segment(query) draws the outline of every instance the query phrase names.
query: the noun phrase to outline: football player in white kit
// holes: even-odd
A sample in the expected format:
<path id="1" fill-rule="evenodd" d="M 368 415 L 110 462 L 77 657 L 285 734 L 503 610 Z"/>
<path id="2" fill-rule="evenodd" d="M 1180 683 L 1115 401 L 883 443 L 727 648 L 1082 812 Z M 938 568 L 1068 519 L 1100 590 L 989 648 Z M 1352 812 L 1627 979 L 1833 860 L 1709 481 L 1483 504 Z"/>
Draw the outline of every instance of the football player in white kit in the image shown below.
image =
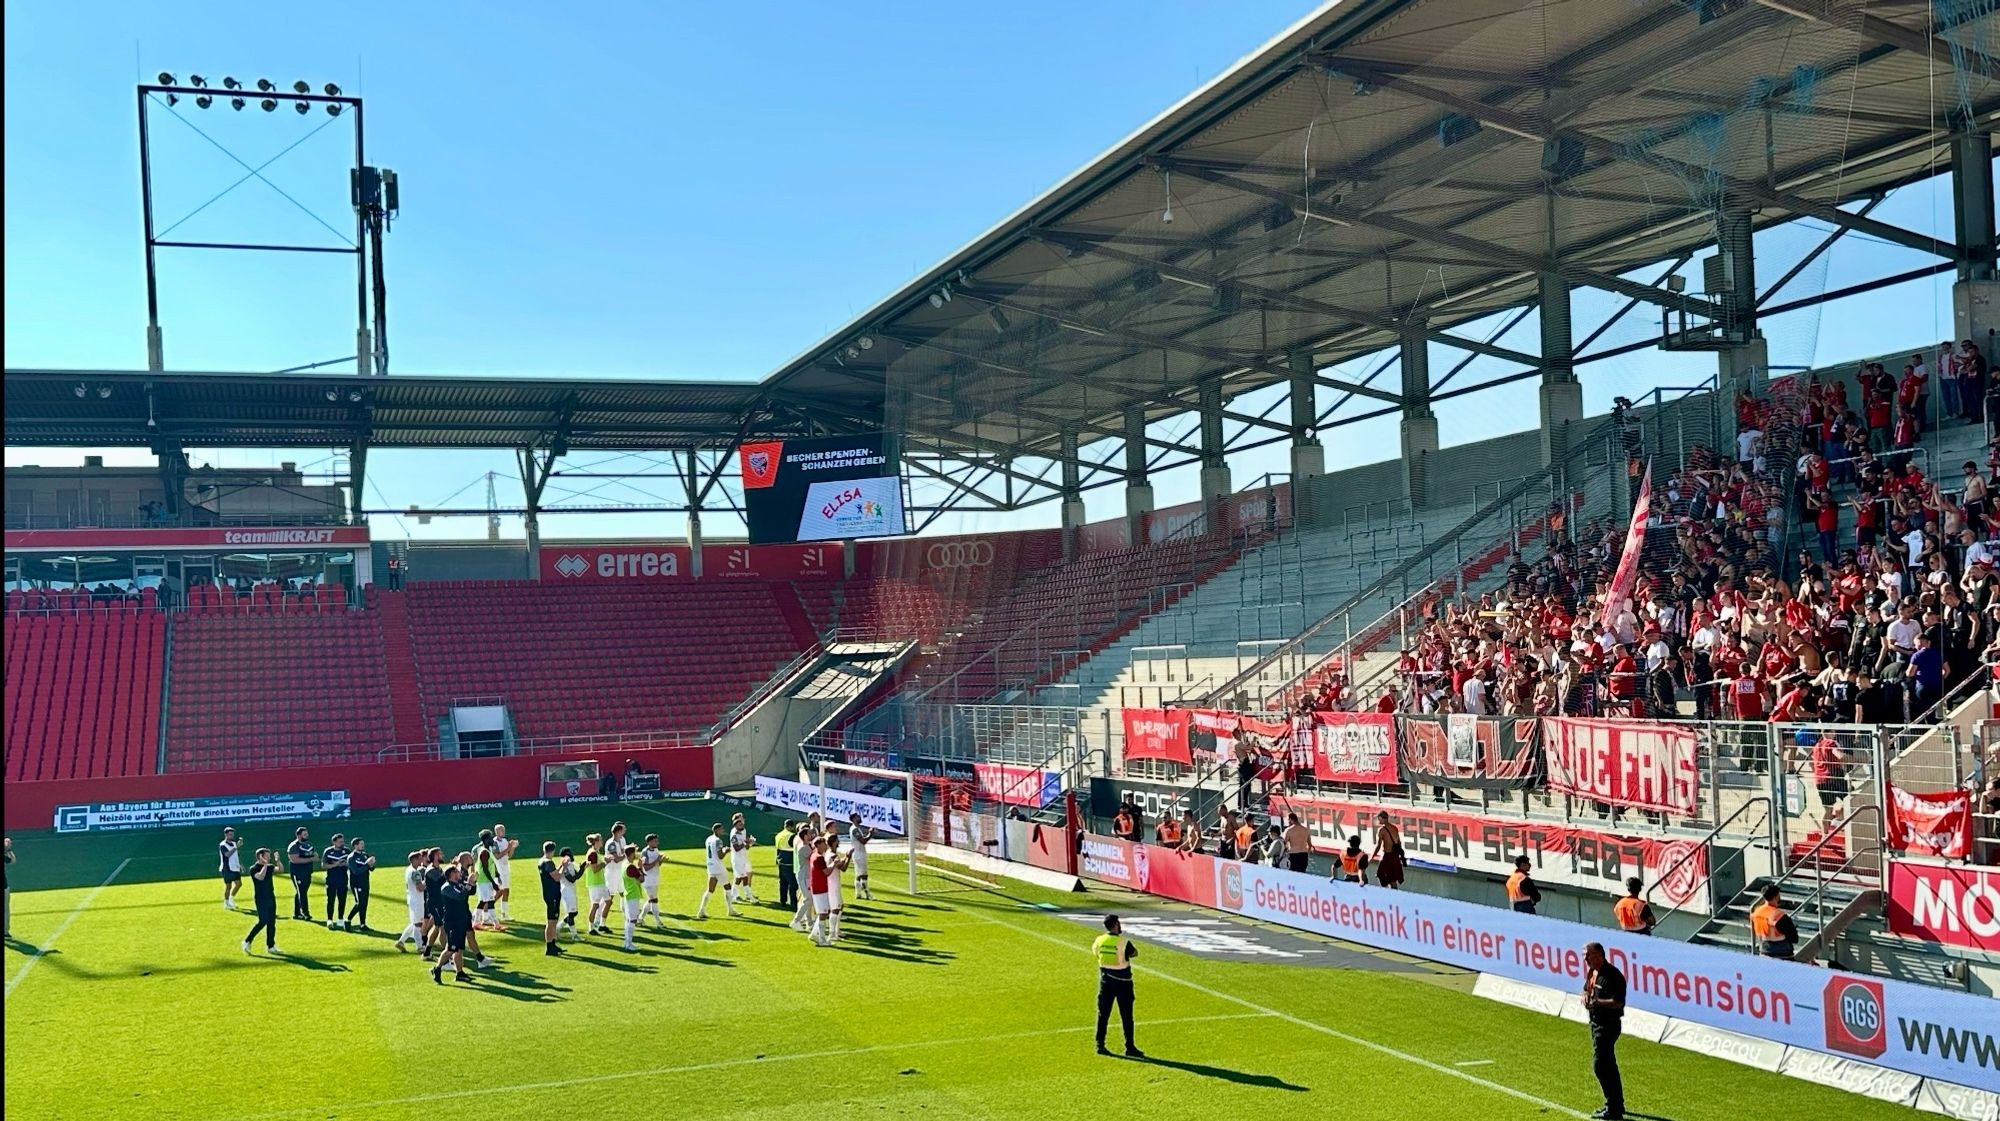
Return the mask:
<path id="1" fill-rule="evenodd" d="M 710 836 L 705 840 L 705 860 L 707 880 L 695 916 L 696 920 L 705 920 L 708 901 L 719 885 L 724 894 L 727 913 L 732 917 L 741 917 L 734 904 L 734 887 L 724 864 L 725 845 L 722 822 L 712 823 Z"/>
<path id="2" fill-rule="evenodd" d="M 814 843 L 819 837 L 816 820 L 804 828 L 798 830 L 792 841 L 793 851 L 787 856 L 794 861 L 794 874 L 799 887 L 797 904 L 791 926 L 795 930 L 803 932 L 810 931 L 815 912 L 809 881 L 811 860 L 814 853 Z"/>
<path id="3" fill-rule="evenodd" d="M 873 840 L 873 830 L 864 825 L 859 811 L 850 814 L 850 823 L 848 834 L 850 845 L 848 857 L 855 876 L 856 899 L 874 900 L 869 884 L 867 844 Z"/>
<path id="4" fill-rule="evenodd" d="M 629 951 L 636 949 L 634 937 L 640 921 L 643 904 L 644 882 L 645 874 L 641 865 L 639 848 L 627 846 L 625 863 L 619 875 L 624 887 L 624 909 L 623 948 Z"/>
<path id="5" fill-rule="evenodd" d="M 577 864 L 571 847 L 560 848 L 558 870 L 562 915 L 558 925 L 558 933 L 567 928 L 573 941 L 581 941 L 581 934 L 576 923 L 578 908 L 577 881 L 583 877 L 583 869 Z"/>
<path id="6" fill-rule="evenodd" d="M 842 935 L 840 930 L 843 913 L 843 893 L 840 878 L 842 871 L 850 866 L 850 857 L 840 851 L 838 825 L 829 821 L 826 827 L 825 837 L 827 842 L 828 859 L 827 910 L 828 915 L 827 936 L 829 941 L 839 940 Z"/>
<path id="7" fill-rule="evenodd" d="M 496 875 L 496 895 L 495 906 L 499 923 L 503 925 L 510 919 L 509 906 L 511 881 L 510 860 L 518 848 L 519 842 L 508 838 L 505 824 L 498 823 L 493 827 L 494 839 L 494 863 Z"/>
<path id="8" fill-rule="evenodd" d="M 604 853 L 607 863 L 607 873 L 608 887 L 614 897 L 622 893 L 624 885 L 621 873 L 627 852 L 635 846 L 627 839 L 625 822 L 614 822 L 604 846 Z M 617 908 L 618 899 L 612 898 L 605 914 L 605 925 L 608 933 L 608 919 Z"/>
<path id="9" fill-rule="evenodd" d="M 639 850 L 639 860 L 643 876 L 644 906 L 642 914 L 650 913 L 654 920 L 656 929 L 665 929 L 657 899 L 660 880 L 665 857 L 659 846 L 659 838 L 657 834 L 648 833 L 645 838 L 644 847 Z"/>
<path id="10" fill-rule="evenodd" d="M 404 943 L 421 944 L 424 936 L 424 925 L 426 917 L 426 865 L 428 854 L 424 849 L 410 852 L 404 875 L 408 921 L 408 926 L 395 938 L 395 948 L 400 952 L 407 952 Z"/>
<path id="11" fill-rule="evenodd" d="M 756 838 L 748 833 L 745 815 L 739 812 L 733 815 L 729 835 L 730 862 L 738 897 L 747 903 L 757 902 L 751 883 L 752 867 L 749 848 L 756 843 Z"/>
<path id="12" fill-rule="evenodd" d="M 586 836 L 587 851 L 583 861 L 583 881 L 586 887 L 590 906 L 587 921 L 588 933 L 608 932 L 611 893 L 607 881 L 607 866 L 602 849 L 604 838 L 599 834 L 593 833 Z"/>

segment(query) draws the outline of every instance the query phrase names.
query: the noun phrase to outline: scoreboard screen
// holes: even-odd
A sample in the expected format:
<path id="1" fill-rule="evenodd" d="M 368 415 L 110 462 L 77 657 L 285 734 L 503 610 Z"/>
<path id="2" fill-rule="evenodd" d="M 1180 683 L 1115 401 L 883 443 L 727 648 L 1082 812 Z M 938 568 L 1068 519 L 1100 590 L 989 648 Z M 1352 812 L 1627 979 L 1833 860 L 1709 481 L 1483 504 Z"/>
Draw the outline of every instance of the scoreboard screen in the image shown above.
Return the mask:
<path id="1" fill-rule="evenodd" d="M 739 458 L 749 539 L 754 544 L 897 536 L 907 533 L 900 465 L 900 436 L 889 433 L 760 441 L 739 445 Z"/>

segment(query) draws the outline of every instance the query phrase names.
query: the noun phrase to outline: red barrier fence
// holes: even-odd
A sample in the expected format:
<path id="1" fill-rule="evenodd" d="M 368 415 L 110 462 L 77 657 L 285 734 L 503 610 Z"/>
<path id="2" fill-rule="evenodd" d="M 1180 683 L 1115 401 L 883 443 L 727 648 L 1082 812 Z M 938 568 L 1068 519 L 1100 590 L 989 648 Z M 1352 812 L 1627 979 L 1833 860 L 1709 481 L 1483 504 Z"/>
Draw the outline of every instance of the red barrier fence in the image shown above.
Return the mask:
<path id="1" fill-rule="evenodd" d="M 347 790 L 357 811 L 383 809 L 399 799 L 418 805 L 540 797 L 540 767 L 554 758 L 540 755 L 323 767 L 303 767 L 231 772 L 198 772 L 6 784 L 4 824 L 8 832 L 52 828 L 57 808 L 62 805 L 319 790 Z M 596 757 L 607 771 L 622 771 L 628 758 L 659 774 L 663 790 L 709 789 L 713 777 L 711 748 L 704 747 L 580 753 L 577 758 Z"/>

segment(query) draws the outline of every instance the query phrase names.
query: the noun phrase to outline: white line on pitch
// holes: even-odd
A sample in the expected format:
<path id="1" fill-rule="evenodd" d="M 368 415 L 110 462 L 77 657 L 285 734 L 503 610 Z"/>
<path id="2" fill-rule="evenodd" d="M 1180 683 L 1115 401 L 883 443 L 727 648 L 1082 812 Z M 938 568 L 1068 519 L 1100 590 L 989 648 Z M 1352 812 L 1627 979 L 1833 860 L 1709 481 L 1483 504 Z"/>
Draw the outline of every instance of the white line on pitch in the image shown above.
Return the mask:
<path id="1" fill-rule="evenodd" d="M 1495 1061 L 1488 1059 L 1479 1059 L 1456 1062 L 1452 1065 L 1462 1068 L 1489 1065 L 1493 1065 Z"/>
<path id="2" fill-rule="evenodd" d="M 1077 1026 L 973 1037 L 876 1044 L 811 1052 L 728 1059 L 703 1063 L 599 1074 L 558 1080 L 465 1089 L 362 1102 L 312 1106 L 244 1116 L 235 1121 L 255 1121 L 334 1111 L 355 1111 L 519 1092 L 559 1089 L 633 1079 L 702 1072 L 762 1064 L 855 1056 L 875 1053 L 969 1045 L 1092 1032 L 1095 1026 Z M 1264 1018 L 1271 1013 L 1222 1014 L 1150 1021 L 1155 1024 L 1181 1024 Z"/>
<path id="3" fill-rule="evenodd" d="M 1436 1072 L 1467 1081 L 1493 1091 L 1535 1104 L 1573 1118 L 1588 1118 L 1587 1114 L 1507 1085 L 1487 1080 L 1467 1072 L 1253 1002 L 1248 999 L 1135 963 L 1135 970 L 1288 1022 Z M 988 921 L 1044 941 L 1081 951 L 1087 947 L 988 915 Z"/>
<path id="4" fill-rule="evenodd" d="M 2 995 L 9 997 L 43 956 L 48 953 L 58 939 L 73 923 L 105 887 L 109 885 L 130 864 L 130 857 L 120 862 L 102 882 L 86 894 L 37 948 L 35 953 L 26 960 L 18 971 L 8 982 Z"/>

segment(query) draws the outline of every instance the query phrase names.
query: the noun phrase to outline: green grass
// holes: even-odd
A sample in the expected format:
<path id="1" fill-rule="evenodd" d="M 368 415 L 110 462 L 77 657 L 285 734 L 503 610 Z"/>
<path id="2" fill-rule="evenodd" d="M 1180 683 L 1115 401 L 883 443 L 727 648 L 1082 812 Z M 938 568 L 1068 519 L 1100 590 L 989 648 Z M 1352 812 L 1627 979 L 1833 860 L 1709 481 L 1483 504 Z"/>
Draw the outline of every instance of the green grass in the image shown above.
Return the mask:
<path id="1" fill-rule="evenodd" d="M 661 888 L 671 930 L 642 934 L 635 954 L 600 936 L 553 962 L 541 955 L 537 900 L 522 899 L 511 932 L 485 938 L 501 965 L 470 984 L 434 986 L 416 956 L 394 953 L 388 939 L 286 921 L 278 933 L 286 957 L 244 957 L 238 946 L 252 919 L 220 909 L 210 829 L 16 839 L 14 935 L 6 950 L 6 1118 L 178 1119 L 655 1116 L 714 1119 L 813 1116 L 1096 1119 L 1171 1116 L 1515 1119 L 1585 1114 L 1599 1105 L 1582 1026 L 1470 997 L 1462 978 L 1210 961 L 1148 946 L 1138 984 L 1139 1038 L 1153 1062 L 1101 1058 L 1091 1054 L 1094 976 L 1084 929 L 1035 907 L 1080 900 L 1019 886 L 911 898 L 890 890 L 889 860 L 875 870 L 881 903 L 851 905 L 847 943 L 814 949 L 768 904 L 743 920 L 685 921 L 700 883 L 694 846 L 723 807 L 687 802 L 507 812 L 524 852 L 547 836 L 573 846 L 616 813 L 676 851 Z M 1632 1110 L 1677 1121 L 1738 1121 L 1749 1103 L 1783 1101 L 1787 1117 L 1909 1118 L 1909 1110 L 1631 1039 L 1620 1046 Z M 463 848 L 490 813 L 423 817 L 365 816 L 339 824 L 380 854 L 375 926 L 401 928 L 400 856 L 421 843 Z M 251 846 L 288 839 L 289 822 L 251 827 Z M 768 849 L 757 854 L 761 893 L 775 897 Z"/>

